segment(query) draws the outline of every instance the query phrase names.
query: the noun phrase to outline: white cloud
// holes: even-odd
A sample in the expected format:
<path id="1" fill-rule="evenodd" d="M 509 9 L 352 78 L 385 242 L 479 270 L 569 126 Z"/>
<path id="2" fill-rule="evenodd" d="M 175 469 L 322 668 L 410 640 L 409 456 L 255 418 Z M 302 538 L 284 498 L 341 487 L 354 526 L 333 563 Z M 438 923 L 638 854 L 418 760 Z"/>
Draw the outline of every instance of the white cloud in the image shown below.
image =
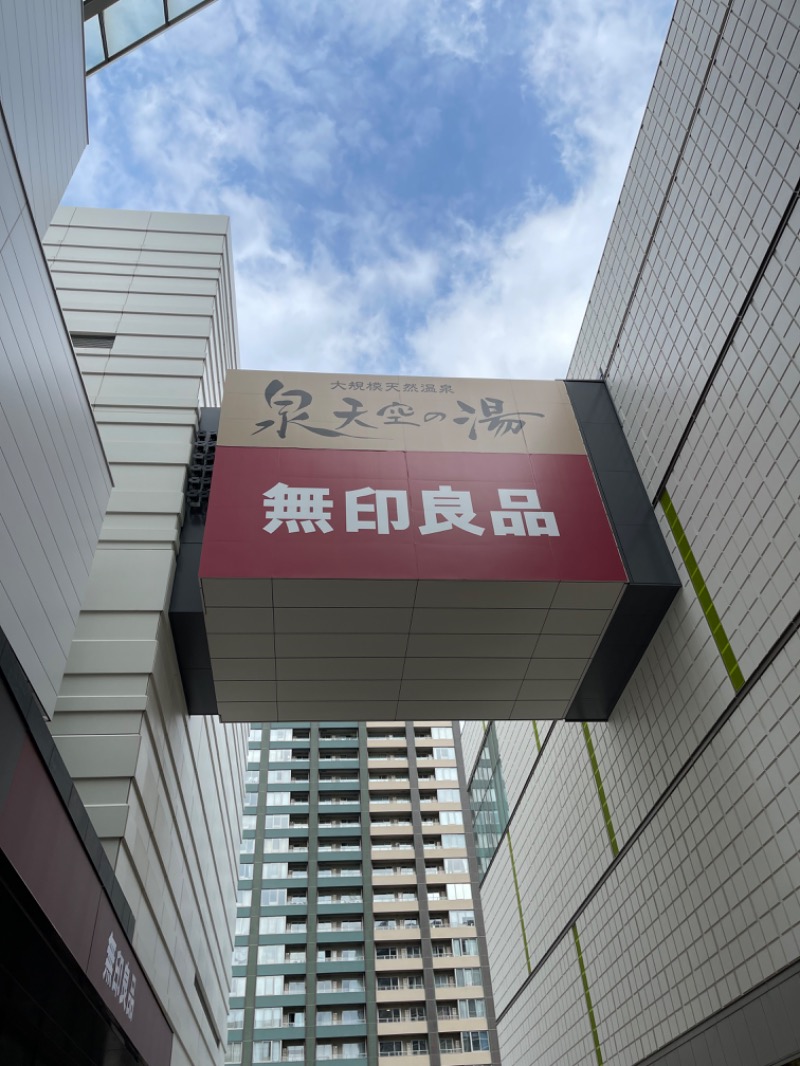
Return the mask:
<path id="1" fill-rule="evenodd" d="M 241 348 L 244 365 L 295 366 L 346 371 L 403 369 L 419 373 L 552 377 L 565 373 L 667 26 L 664 6 L 632 0 L 529 0 L 527 14 L 521 0 L 394 0 L 386 5 L 324 0 L 277 6 L 234 0 L 207 8 L 90 81 L 92 144 L 69 192 L 69 202 L 174 210 L 218 211 L 232 215 Z M 436 232 L 420 234 L 408 222 L 415 205 L 385 203 L 379 186 L 360 186 L 353 168 L 339 206 L 299 207 L 298 194 L 340 191 L 342 158 L 349 152 L 381 157 L 386 135 L 364 106 L 371 94 L 396 93 L 420 53 L 431 58 L 423 77 L 446 80 L 458 64 L 501 64 L 513 49 L 521 57 L 529 106 L 544 109 L 572 181 L 572 191 L 560 201 L 538 190 L 481 230 L 456 217 L 442 219 Z M 433 94 L 408 114 L 406 153 L 435 135 L 442 119 Z M 343 40 L 351 52 L 348 64 L 339 62 Z"/>

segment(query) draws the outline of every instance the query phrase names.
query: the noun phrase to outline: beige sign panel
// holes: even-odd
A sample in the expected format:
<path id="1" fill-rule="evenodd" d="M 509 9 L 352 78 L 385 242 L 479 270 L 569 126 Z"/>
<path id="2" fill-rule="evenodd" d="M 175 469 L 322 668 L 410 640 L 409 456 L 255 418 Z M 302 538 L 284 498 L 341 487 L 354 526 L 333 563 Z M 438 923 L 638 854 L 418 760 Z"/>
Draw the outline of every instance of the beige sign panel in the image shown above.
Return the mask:
<path id="1" fill-rule="evenodd" d="M 226 380 L 218 441 L 219 445 L 244 447 L 400 451 L 554 454 L 586 454 L 581 435 L 563 382 L 414 377 L 354 376 L 271 371 L 229 370 Z"/>

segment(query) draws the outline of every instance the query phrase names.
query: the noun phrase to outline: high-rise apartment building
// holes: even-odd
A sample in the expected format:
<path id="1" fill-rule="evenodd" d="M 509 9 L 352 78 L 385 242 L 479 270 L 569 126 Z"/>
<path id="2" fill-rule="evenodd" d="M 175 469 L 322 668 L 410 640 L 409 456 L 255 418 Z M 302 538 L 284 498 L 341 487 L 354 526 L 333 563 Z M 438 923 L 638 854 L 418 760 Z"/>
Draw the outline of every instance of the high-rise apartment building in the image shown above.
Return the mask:
<path id="1" fill-rule="evenodd" d="M 228 1063 L 349 1061 L 355 1066 L 386 1060 L 404 1066 L 495 1066 L 499 1063 L 479 903 L 474 897 L 475 854 L 463 811 L 463 774 L 459 771 L 457 722 L 332 722 L 254 726 L 250 732 L 229 1024 Z"/>
<path id="2" fill-rule="evenodd" d="M 800 1057 L 800 672 L 800 205 L 800 21 L 796 2 L 679 0 L 572 363 L 573 378 L 604 380 L 684 586 L 606 723 L 467 722 L 463 738 L 483 864 L 481 888 L 503 1066 L 538 1064 L 784 1064 Z"/>

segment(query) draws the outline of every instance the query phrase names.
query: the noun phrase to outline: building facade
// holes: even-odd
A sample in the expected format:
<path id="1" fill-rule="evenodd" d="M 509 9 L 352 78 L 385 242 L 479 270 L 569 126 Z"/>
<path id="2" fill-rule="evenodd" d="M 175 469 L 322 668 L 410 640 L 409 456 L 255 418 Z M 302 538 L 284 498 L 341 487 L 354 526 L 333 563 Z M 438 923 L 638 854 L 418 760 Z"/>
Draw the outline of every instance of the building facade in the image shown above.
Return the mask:
<path id="1" fill-rule="evenodd" d="M 230 1011 L 227 1062 L 247 1064 L 288 1061 L 310 1064 L 345 1059 L 358 1066 L 390 1059 L 401 1066 L 495 1066 L 499 1063 L 480 909 L 474 894 L 475 855 L 463 813 L 464 783 L 456 758 L 458 739 L 453 722 L 331 722 L 254 726 L 250 733 Z"/>
<path id="2" fill-rule="evenodd" d="M 166 612 L 184 509 L 184 491 L 200 403 L 217 403 L 225 372 L 237 359 L 227 220 L 67 211 L 47 230 L 87 140 L 83 38 L 85 7 L 80 1 L 46 0 L 31 6 L 0 0 L 0 897 L 4 934 L 0 941 L 0 1057 L 5 1064 L 217 1064 L 223 1057 L 240 807 L 245 758 L 245 732 L 187 714 Z"/>
<path id="3" fill-rule="evenodd" d="M 481 888 L 502 1058 L 505 1064 L 786 1063 L 800 1057 L 800 909 L 796 890 L 800 876 L 800 368 L 798 198 L 800 175 L 800 20 L 794 3 L 679 0 L 572 363 L 572 378 L 604 379 L 684 585 L 607 723 L 467 723 L 462 733 L 483 867 Z"/>

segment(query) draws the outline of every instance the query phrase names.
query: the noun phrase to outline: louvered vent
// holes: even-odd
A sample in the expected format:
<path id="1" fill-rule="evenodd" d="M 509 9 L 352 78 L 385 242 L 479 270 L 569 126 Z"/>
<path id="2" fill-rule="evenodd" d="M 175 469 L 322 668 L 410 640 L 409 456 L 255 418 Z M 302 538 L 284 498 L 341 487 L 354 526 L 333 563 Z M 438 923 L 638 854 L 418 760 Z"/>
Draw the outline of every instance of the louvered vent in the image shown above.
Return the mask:
<path id="1" fill-rule="evenodd" d="M 188 514 L 205 516 L 207 510 L 214 462 L 217 437 L 216 433 L 198 430 L 196 437 L 188 474 L 186 498 Z"/>
<path id="2" fill-rule="evenodd" d="M 115 339 L 115 335 L 93 334 L 77 334 L 71 334 L 72 345 L 76 349 L 94 349 L 111 350 Z"/>

